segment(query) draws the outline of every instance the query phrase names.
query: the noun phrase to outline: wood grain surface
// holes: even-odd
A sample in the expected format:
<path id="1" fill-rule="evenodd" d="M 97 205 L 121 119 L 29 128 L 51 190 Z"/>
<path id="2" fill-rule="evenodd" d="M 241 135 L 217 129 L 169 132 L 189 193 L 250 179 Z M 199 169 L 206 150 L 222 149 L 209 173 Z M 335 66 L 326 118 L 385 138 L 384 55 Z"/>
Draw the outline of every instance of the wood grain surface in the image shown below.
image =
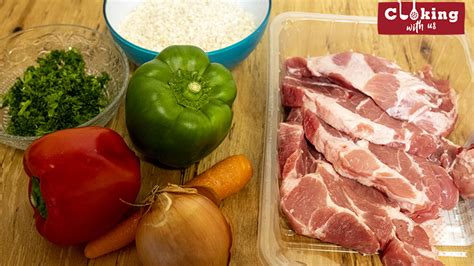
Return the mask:
<path id="1" fill-rule="evenodd" d="M 264 123 L 266 106 L 268 33 L 253 53 L 241 64 L 232 71 L 238 86 L 238 96 L 234 106 L 235 115 L 229 136 L 214 152 L 200 162 L 184 170 L 162 169 L 144 161 L 141 165 L 143 183 L 140 197 L 146 194 L 154 184 L 170 182 L 183 182 L 206 169 L 218 161 L 232 154 L 246 154 L 253 163 L 255 173 L 251 181 L 244 190 L 224 201 L 220 207 L 231 223 L 234 237 L 233 241 L 231 265 L 259 265 L 257 239 L 259 198 L 264 140 Z M 49 243 L 40 237 L 34 226 L 33 213 L 28 201 L 27 192 L 28 177 L 23 173 L 22 162 L 23 151 L 0 145 L 0 159 L 2 163 L 0 179 L 0 265 L 140 265 L 133 246 L 95 260 L 87 260 L 82 254 L 83 246 L 61 247 Z M 2 21 L 0 28 L 0 36 L 5 36 L 19 30 L 39 25 L 64 23 L 85 25 L 103 32 L 107 31 L 102 14 L 102 0 L 0 0 L 0 17 Z M 300 11 L 353 15 L 376 16 L 378 2 L 371 0 L 319 0 L 274 0 L 272 10 L 272 17 L 286 11 Z M 380 260 L 375 256 L 362 256 L 358 254 L 340 253 L 321 253 L 314 265 L 338 264 L 343 265 L 380 265 Z M 466 0 L 466 31 L 471 32 L 470 41 L 474 44 L 474 3 Z M 118 113 L 109 125 L 117 131 L 129 141 L 124 124 L 124 110 L 122 105 Z M 474 259 L 442 258 L 443 262 L 449 265 L 474 265 Z M 474 247 L 465 249 L 473 255 Z"/>

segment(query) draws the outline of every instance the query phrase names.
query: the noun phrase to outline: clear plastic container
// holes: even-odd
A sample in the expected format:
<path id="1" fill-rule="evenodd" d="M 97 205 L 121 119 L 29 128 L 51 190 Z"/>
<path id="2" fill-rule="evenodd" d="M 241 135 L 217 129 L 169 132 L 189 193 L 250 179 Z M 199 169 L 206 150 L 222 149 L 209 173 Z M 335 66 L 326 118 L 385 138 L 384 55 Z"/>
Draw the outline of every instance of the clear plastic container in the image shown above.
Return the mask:
<path id="1" fill-rule="evenodd" d="M 433 65 L 433 73 L 436 78 L 449 79 L 451 86 L 457 91 L 459 117 L 454 132 L 448 137 L 457 144 L 466 143 L 474 129 L 474 116 L 472 112 L 474 103 L 474 62 L 471 56 L 469 44 L 466 36 L 394 35 L 378 35 L 376 18 L 291 12 L 281 14 L 273 19 L 270 27 L 269 64 L 269 80 L 263 177 L 261 191 L 258 240 L 260 256 L 263 263 L 271 265 L 316 265 L 315 262 L 338 265 L 342 262 L 333 258 L 344 253 L 358 253 L 338 246 L 295 234 L 289 227 L 279 209 L 279 195 L 277 149 L 277 124 L 284 119 L 285 114 L 280 102 L 279 88 L 282 63 L 286 58 L 294 56 L 319 56 L 351 50 L 380 56 L 394 61 L 404 69 L 415 72 L 428 64 Z M 474 200 L 466 201 L 461 200 L 459 204 L 454 210 L 443 213 L 442 223 L 434 232 L 441 261 L 449 264 L 454 263 L 458 265 L 474 265 Z M 378 258 L 367 260 L 367 256 L 355 255 L 369 263 L 377 263 Z"/>

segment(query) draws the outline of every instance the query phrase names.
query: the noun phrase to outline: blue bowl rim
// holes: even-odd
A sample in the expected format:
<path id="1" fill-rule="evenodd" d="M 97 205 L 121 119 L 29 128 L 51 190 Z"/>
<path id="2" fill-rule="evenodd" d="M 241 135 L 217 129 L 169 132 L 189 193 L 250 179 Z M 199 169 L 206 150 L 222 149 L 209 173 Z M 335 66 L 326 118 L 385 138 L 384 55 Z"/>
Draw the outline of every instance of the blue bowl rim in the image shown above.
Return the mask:
<path id="1" fill-rule="evenodd" d="M 254 31 L 244 38 L 237 42 L 225 47 L 215 50 L 207 52 L 208 56 L 212 56 L 223 53 L 236 47 L 243 43 L 247 40 L 251 39 L 266 27 L 271 13 L 272 0 L 268 0 L 269 2 L 268 8 L 265 17 L 261 23 Z M 103 15 L 107 26 L 114 36 L 115 36 L 127 45 L 134 49 L 136 49 L 149 55 L 155 56 L 159 54 L 160 52 L 147 49 L 130 42 L 123 37 L 113 28 L 108 19 L 106 9 L 107 0 L 104 0 L 103 5 Z"/>
<path id="2" fill-rule="evenodd" d="M 97 35 L 100 39 L 108 41 L 112 45 L 116 48 L 120 55 L 121 60 L 125 67 L 125 76 L 124 85 L 120 88 L 119 92 L 116 97 L 113 98 L 101 112 L 94 117 L 87 121 L 75 127 L 75 128 L 82 127 L 91 126 L 100 118 L 106 113 L 110 111 L 113 106 L 116 106 L 123 97 L 125 93 L 130 76 L 130 68 L 128 63 L 127 58 L 122 48 L 113 41 L 110 37 L 105 34 L 94 29 L 83 25 L 75 24 L 65 24 L 48 24 L 38 25 L 24 29 L 20 31 L 7 35 L 0 38 L 0 42 L 3 42 L 9 39 L 17 37 L 25 33 L 33 31 L 40 29 L 45 29 L 54 27 L 65 28 L 78 28 L 86 30 Z M 42 136 L 23 136 L 11 135 L 5 132 L 0 132 L 0 138 L 10 138 L 14 141 L 34 141 Z"/>

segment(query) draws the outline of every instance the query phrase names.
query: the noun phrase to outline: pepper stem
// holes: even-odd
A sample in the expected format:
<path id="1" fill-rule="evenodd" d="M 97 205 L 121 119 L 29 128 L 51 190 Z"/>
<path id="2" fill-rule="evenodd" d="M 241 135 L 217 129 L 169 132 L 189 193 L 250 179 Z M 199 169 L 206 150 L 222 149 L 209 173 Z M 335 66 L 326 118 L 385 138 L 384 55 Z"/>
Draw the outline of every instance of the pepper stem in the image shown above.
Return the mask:
<path id="1" fill-rule="evenodd" d="M 41 193 L 40 187 L 40 183 L 39 179 L 35 177 L 31 177 L 31 193 L 30 200 L 33 207 L 37 209 L 41 217 L 45 219 L 47 218 L 47 211 L 46 206 Z"/>
<path id="2" fill-rule="evenodd" d="M 177 102 L 181 106 L 195 110 L 200 110 L 201 107 L 208 103 L 210 94 L 212 89 L 208 81 L 204 78 L 197 72 L 189 71 L 178 69 L 173 75 L 168 83 L 173 92 Z"/>
<path id="3" fill-rule="evenodd" d="M 201 86 L 198 82 L 194 81 L 191 82 L 187 84 L 189 85 L 187 86 L 188 90 L 189 90 L 194 93 L 197 93 L 201 91 Z"/>

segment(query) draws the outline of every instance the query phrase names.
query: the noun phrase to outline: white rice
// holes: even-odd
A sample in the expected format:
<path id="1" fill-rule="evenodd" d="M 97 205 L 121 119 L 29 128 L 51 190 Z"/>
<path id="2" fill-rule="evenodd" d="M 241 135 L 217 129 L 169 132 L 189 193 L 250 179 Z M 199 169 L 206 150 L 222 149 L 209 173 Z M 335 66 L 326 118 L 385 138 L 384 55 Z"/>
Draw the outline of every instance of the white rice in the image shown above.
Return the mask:
<path id="1" fill-rule="evenodd" d="M 210 51 L 222 48 L 230 45 L 246 37 L 255 30 L 255 23 L 251 14 L 245 11 L 239 6 L 231 0 L 145 0 L 125 18 L 118 30 L 119 34 L 129 41 L 144 48 L 158 52 L 170 45 L 183 44 L 188 44 L 200 47 L 206 51 Z"/>

